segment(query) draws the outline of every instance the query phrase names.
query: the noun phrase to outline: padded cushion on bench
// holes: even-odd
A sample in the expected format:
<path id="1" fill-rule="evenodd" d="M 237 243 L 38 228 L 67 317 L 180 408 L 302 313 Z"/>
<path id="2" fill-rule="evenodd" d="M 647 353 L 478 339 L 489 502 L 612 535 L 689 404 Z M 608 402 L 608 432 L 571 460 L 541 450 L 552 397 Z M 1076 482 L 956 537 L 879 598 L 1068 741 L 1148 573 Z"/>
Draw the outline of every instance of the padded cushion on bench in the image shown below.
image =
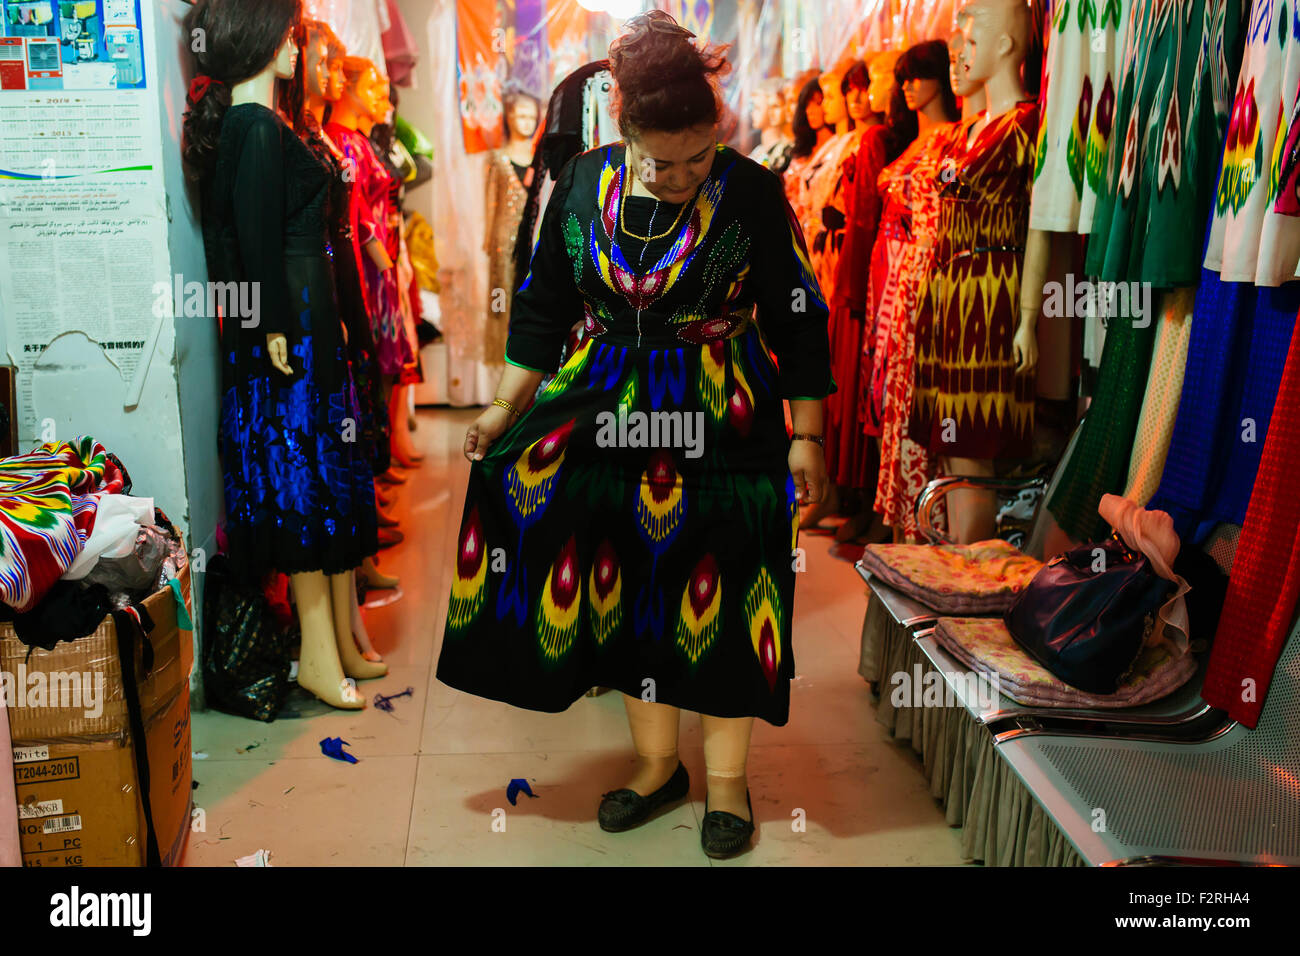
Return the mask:
<path id="1" fill-rule="evenodd" d="M 1042 567 L 1042 563 L 1022 553 L 1005 541 L 994 539 L 969 545 L 872 544 L 866 547 L 862 559 L 863 566 L 890 587 L 946 615 L 1000 614 L 1010 607 L 1019 593 Z"/>
<path id="2" fill-rule="evenodd" d="M 995 618 L 941 618 L 936 625 L 935 636 L 939 643 L 963 664 L 996 681 L 1002 693 L 1019 703 L 1031 706 L 1110 709 L 1137 706 L 1160 699 L 1181 687 L 1196 671 L 1195 659 L 1188 653 L 1175 656 L 1164 646 L 1145 647 L 1120 689 L 1113 695 L 1094 695 L 1075 689 L 1050 673 L 1016 644 L 1002 620 Z"/>

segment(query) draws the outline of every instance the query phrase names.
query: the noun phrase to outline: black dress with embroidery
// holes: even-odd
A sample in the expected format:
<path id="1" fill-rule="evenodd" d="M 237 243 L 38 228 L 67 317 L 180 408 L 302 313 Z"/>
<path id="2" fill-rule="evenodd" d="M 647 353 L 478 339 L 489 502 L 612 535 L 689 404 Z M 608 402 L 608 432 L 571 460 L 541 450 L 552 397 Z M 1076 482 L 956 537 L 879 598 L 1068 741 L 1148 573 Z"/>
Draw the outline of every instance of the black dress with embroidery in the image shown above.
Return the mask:
<path id="1" fill-rule="evenodd" d="M 471 469 L 438 677 L 455 688 L 527 708 L 559 712 L 596 684 L 717 717 L 757 716 L 779 726 L 788 720 L 796 510 L 782 398 L 821 398 L 834 389 L 829 369 L 825 305 L 812 274 L 804 243 L 777 176 L 728 148 L 718 147 L 707 180 L 684 207 L 626 195 L 624 148 L 617 144 L 578 155 L 557 178 L 528 275 L 514 299 L 506 361 L 536 370 L 555 371 L 569 327 L 585 318 L 588 335 L 532 406 Z"/>
<path id="2" fill-rule="evenodd" d="M 337 305 L 328 223 L 331 170 L 271 111 L 256 103 L 231 106 L 223 121 L 216 168 L 203 187 L 203 225 L 210 280 L 255 292 L 256 313 L 221 317 L 221 400 L 219 447 L 224 473 L 227 539 L 234 566 L 253 579 L 268 571 L 337 573 L 350 570 L 378 549 L 372 470 L 357 439 L 360 416 Z M 274 370 L 267 355 L 267 335 L 285 334 L 292 376 Z"/>

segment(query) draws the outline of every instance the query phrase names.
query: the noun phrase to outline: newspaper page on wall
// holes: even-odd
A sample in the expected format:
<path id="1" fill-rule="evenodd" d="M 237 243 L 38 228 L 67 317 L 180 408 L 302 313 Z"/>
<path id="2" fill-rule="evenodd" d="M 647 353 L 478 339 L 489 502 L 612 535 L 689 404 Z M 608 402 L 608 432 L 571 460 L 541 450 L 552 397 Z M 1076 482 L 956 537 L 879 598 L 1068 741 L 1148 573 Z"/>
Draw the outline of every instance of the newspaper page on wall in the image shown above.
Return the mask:
<path id="1" fill-rule="evenodd" d="M 33 374 L 50 345 L 62 336 L 79 333 L 96 344 L 127 382 L 128 406 L 138 389 L 163 322 L 171 321 L 177 296 L 168 277 L 167 214 L 160 150 L 160 117 L 152 63 L 153 5 L 139 0 L 0 0 L 0 316 L 9 363 L 17 367 L 19 445 L 46 440 L 32 397 Z"/>

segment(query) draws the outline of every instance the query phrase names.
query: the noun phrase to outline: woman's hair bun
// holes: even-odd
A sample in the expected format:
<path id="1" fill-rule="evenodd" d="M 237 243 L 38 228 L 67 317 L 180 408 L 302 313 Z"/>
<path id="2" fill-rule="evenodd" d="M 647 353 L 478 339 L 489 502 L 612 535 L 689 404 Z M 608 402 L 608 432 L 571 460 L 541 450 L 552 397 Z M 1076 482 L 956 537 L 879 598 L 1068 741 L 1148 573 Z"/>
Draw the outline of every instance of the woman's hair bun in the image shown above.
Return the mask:
<path id="1" fill-rule="evenodd" d="M 693 33 L 681 26 L 665 11 L 652 10 L 629 20 L 624 31 L 610 46 L 609 60 L 616 87 L 612 108 L 625 136 L 638 130 L 676 130 L 706 122 L 716 122 L 721 114 L 721 103 L 716 80 L 729 70 L 725 47 L 697 44 Z"/>

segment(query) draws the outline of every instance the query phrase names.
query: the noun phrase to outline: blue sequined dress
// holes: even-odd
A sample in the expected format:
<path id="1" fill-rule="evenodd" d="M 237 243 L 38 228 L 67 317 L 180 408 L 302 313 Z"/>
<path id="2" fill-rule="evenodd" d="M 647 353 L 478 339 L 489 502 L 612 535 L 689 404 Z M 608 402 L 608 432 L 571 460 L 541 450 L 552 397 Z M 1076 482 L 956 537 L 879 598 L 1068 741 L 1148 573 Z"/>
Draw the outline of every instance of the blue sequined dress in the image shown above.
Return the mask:
<path id="1" fill-rule="evenodd" d="M 273 569 L 285 573 L 320 571 L 330 574 L 351 570 L 377 550 L 377 530 L 372 471 L 360 436 L 362 421 L 337 304 L 329 234 L 331 169 L 269 110 L 255 103 L 231 106 L 223 121 L 216 169 L 204 184 L 204 236 L 211 282 L 240 282 L 243 289 L 258 289 L 256 315 L 224 315 L 221 322 L 221 400 L 219 446 L 224 475 L 227 538 L 234 565 L 253 578 Z M 292 376 L 274 370 L 266 353 L 266 338 L 274 332 L 286 335 Z"/>

